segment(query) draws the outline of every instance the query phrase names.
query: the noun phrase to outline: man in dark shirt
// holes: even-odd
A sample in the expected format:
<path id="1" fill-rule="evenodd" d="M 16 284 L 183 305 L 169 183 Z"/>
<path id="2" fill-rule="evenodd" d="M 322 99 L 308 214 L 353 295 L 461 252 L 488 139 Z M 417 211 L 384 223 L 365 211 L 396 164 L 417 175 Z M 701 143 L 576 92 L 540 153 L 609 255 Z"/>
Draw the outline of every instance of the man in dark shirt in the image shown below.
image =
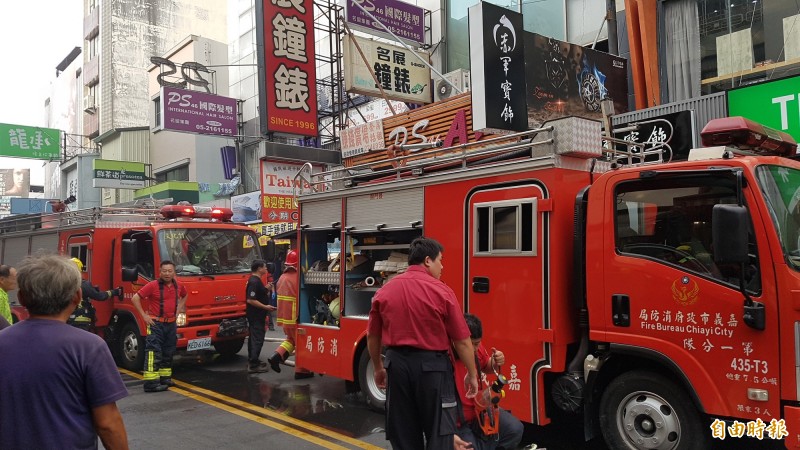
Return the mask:
<path id="1" fill-rule="evenodd" d="M 98 435 L 106 449 L 128 449 L 126 430 L 116 402 L 128 394 L 108 347 L 100 336 L 66 325 L 67 318 L 81 300 L 80 275 L 75 265 L 63 256 L 48 255 L 29 257 L 20 264 L 18 273 L 19 301 L 30 312 L 30 318 L 0 332 L 0 373 L 0 449 L 43 449 L 47 448 L 98 449 Z"/>
<path id="2" fill-rule="evenodd" d="M 265 336 L 265 323 L 268 313 L 276 308 L 268 304 L 271 294 L 272 284 L 265 285 L 261 279 L 267 272 L 267 265 L 264 260 L 256 259 L 251 265 L 251 275 L 246 286 L 246 313 L 249 329 L 248 352 L 248 373 L 268 372 L 268 364 L 259 359 Z"/>
<path id="3" fill-rule="evenodd" d="M 98 290 L 89 280 L 83 279 L 81 283 L 82 301 L 69 317 L 66 323 L 88 331 L 93 331 L 96 313 L 95 307 L 92 304 L 91 300 L 105 301 L 114 296 L 122 297 L 122 287 L 103 291 Z M 84 264 L 79 258 L 74 257 L 71 260 L 83 274 Z"/>
<path id="4" fill-rule="evenodd" d="M 461 360 L 465 362 L 468 374 L 464 381 L 468 398 L 475 397 L 478 387 L 477 374 L 470 334 L 458 301 L 452 289 L 439 280 L 442 270 L 442 246 L 436 240 L 424 238 L 416 238 L 410 245 L 408 272 L 396 276 L 375 294 L 369 315 L 368 332 L 368 349 L 375 371 L 375 382 L 380 387 L 387 387 L 386 435 L 394 450 L 439 449 L 452 449 L 458 413 L 457 394 L 449 351 L 452 345 Z M 386 345 L 385 363 L 381 356 L 381 347 Z"/>

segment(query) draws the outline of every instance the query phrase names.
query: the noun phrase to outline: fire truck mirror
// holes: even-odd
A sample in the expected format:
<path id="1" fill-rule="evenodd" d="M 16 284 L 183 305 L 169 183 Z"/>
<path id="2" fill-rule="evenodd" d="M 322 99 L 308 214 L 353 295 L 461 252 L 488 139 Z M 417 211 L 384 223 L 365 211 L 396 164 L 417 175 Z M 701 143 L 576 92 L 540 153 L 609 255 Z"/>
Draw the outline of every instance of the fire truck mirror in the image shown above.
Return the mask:
<path id="1" fill-rule="evenodd" d="M 133 267 L 135 268 L 122 268 L 122 280 L 126 282 L 133 282 L 137 281 L 138 277 L 138 272 L 137 268 Z"/>
<path id="2" fill-rule="evenodd" d="M 718 263 L 748 263 L 748 229 L 749 219 L 746 207 L 732 204 L 718 204 L 713 206 L 712 215 L 712 240 L 714 261 Z"/>
<path id="3" fill-rule="evenodd" d="M 131 268 L 135 267 L 138 261 L 138 256 L 137 241 L 134 239 L 122 239 L 122 266 L 127 268 Z"/>

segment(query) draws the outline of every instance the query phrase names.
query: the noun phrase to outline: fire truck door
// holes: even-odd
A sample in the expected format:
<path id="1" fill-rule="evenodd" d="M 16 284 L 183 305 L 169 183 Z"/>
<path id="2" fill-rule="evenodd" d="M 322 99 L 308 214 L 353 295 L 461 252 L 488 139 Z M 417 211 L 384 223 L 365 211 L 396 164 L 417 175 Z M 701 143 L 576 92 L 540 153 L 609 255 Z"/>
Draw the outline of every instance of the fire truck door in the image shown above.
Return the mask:
<path id="1" fill-rule="evenodd" d="M 754 420 L 759 418 L 766 422 L 779 414 L 779 357 L 776 294 L 763 224 L 751 206 L 756 203 L 750 190 L 744 189 L 744 200 L 750 214 L 748 238 L 749 262 L 744 265 L 722 263 L 714 259 L 715 244 L 712 240 L 713 210 L 717 204 L 737 204 L 736 180 L 730 175 L 699 174 L 690 176 L 661 176 L 656 182 L 638 178 L 612 180 L 606 192 L 607 217 L 596 225 L 604 228 L 602 239 L 590 234 L 600 229 L 590 227 L 587 232 L 587 261 L 603 260 L 603 270 L 588 274 L 590 317 L 594 338 L 645 354 L 665 364 L 690 383 L 706 410 L 713 414 L 735 416 L 745 412 Z M 766 327 L 761 331 L 744 322 L 744 297 L 738 283 L 742 272 L 749 298 L 765 305 Z M 604 295 L 595 302 L 590 297 Z"/>
<path id="2" fill-rule="evenodd" d="M 549 320 L 548 293 L 543 268 L 549 255 L 543 239 L 549 228 L 548 215 L 539 213 L 537 207 L 544 196 L 542 186 L 528 180 L 523 184 L 489 186 L 472 191 L 466 203 L 467 228 L 465 232 L 466 252 L 465 309 L 479 317 L 483 326 L 482 344 L 490 351 L 492 347 L 502 350 L 506 357 L 506 363 L 502 370 L 509 380 L 509 394 L 504 401 L 504 408 L 513 410 L 522 420 L 535 422 L 536 411 L 532 407 L 537 390 L 534 385 L 538 368 L 548 365 L 549 344 L 541 341 L 542 334 L 530 331 L 550 328 Z"/>

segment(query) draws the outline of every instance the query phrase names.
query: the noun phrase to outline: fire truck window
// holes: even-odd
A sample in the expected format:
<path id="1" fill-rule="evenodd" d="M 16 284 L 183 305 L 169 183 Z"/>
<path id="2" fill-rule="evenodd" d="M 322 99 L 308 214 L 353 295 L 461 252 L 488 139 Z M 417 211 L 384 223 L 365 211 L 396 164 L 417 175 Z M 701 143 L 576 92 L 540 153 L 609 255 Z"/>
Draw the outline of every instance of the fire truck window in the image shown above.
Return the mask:
<path id="1" fill-rule="evenodd" d="M 528 252 L 533 251 L 534 234 L 534 226 L 533 222 L 534 218 L 533 211 L 533 205 L 529 203 L 522 204 L 521 233 L 521 250 L 524 252 Z"/>
<path id="2" fill-rule="evenodd" d="M 140 275 L 148 279 L 154 279 L 154 258 L 152 240 L 152 235 L 148 232 L 136 231 L 134 232 L 123 235 L 123 239 L 130 239 L 136 241 L 137 255 L 137 262 L 136 267 Z"/>
<path id="3" fill-rule="evenodd" d="M 477 252 L 489 252 L 489 215 L 490 207 L 481 207 L 477 209 L 477 223 L 475 227 L 477 235 L 477 242 L 476 244 Z"/>
<path id="4" fill-rule="evenodd" d="M 517 219 L 518 207 L 513 207 L 497 207 L 493 209 L 493 217 L 494 221 L 493 234 L 493 250 L 517 250 Z"/>
<path id="5" fill-rule="evenodd" d="M 715 264 L 713 256 L 714 244 L 711 239 L 713 206 L 717 204 L 731 204 L 736 202 L 736 189 L 732 178 L 706 177 L 691 178 L 681 177 L 647 182 L 637 181 L 620 184 L 617 188 L 616 203 L 615 238 L 617 250 L 621 254 L 651 259 L 737 287 L 741 268 Z M 745 269 L 746 284 L 751 291 L 757 292 L 761 289 L 754 233 L 750 233 L 751 262 Z"/>

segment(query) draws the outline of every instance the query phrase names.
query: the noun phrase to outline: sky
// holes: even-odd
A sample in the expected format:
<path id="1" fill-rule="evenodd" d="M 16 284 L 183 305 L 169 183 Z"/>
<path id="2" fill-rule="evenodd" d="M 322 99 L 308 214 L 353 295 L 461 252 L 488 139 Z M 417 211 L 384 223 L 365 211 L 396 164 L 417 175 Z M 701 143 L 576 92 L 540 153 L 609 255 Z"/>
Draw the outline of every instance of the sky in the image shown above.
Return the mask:
<path id="1" fill-rule="evenodd" d="M 83 0 L 24 0 L 20 1 L 4 1 L 0 15 L 0 52 L 4 60 L 3 68 L 0 72 L 0 123 L 36 126 L 44 126 L 44 103 L 50 94 L 50 83 L 55 77 L 55 68 L 76 46 L 83 47 L 82 37 L 83 29 Z M 31 168 L 31 184 L 40 185 L 44 183 L 43 161 L 0 157 L 0 168 Z"/>

